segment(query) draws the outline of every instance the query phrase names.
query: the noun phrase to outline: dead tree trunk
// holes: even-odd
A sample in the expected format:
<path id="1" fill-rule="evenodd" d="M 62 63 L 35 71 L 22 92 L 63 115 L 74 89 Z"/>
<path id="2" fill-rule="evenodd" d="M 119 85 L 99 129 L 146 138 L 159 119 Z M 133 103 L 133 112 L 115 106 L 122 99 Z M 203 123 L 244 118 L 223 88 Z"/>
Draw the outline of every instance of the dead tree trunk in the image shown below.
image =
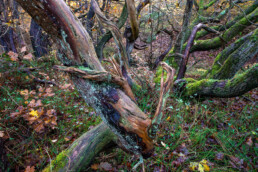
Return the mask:
<path id="1" fill-rule="evenodd" d="M 110 60 L 116 70 L 116 74 L 107 72 L 101 64 L 97 56 L 91 39 L 89 35 L 77 18 L 73 14 L 64 1 L 56 0 L 47 0 L 43 1 L 33 0 L 26 1 L 22 0 L 16 0 L 45 31 L 49 34 L 59 47 L 58 57 L 64 66 L 58 66 L 57 69 L 64 71 L 70 74 L 71 78 L 84 100 L 99 114 L 106 125 L 102 124 L 86 134 L 72 145 L 69 149 L 60 154 L 54 162 L 56 165 L 51 164 L 45 171 L 63 171 L 68 169 L 71 171 L 76 171 L 84 166 L 83 160 L 90 162 L 94 156 L 108 144 L 112 141 L 116 142 L 124 149 L 134 154 L 146 157 L 150 156 L 153 151 L 153 143 L 152 138 L 149 134 L 149 130 L 154 131 L 152 128 L 152 120 L 145 114 L 141 110 L 136 104 L 133 93 L 123 73 L 123 71 L 115 61 Z M 166 81 L 161 96 L 165 95 L 170 89 L 172 81 Z M 162 65 L 169 75 L 173 74 L 168 66 Z M 162 109 L 158 108 L 157 118 L 162 113 Z M 117 31 L 111 29 L 115 36 Z M 91 157 L 86 157 L 85 151 L 90 151 L 86 153 Z M 122 44 L 118 38 L 118 44 Z M 173 78 L 173 76 L 167 76 L 167 78 Z M 166 101 L 161 97 L 162 102 Z M 106 21 L 108 25 L 111 21 Z M 163 108 L 165 103 L 161 103 Z M 121 61 L 122 66 L 124 61 Z"/>

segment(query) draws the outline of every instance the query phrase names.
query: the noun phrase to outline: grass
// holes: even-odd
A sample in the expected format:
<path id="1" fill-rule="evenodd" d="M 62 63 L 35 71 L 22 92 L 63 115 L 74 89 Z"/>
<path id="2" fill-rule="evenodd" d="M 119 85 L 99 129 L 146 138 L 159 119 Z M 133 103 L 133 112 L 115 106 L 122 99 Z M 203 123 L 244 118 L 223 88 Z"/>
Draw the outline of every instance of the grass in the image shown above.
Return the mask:
<path id="1" fill-rule="evenodd" d="M 22 170 L 28 166 L 34 166 L 36 170 L 42 170 L 49 162 L 50 158 L 53 159 L 59 153 L 66 148 L 77 138 L 87 131 L 93 126 L 97 125 L 101 120 L 92 109 L 88 107 L 80 96 L 77 90 L 74 89 L 72 84 L 69 88 L 59 88 L 71 82 L 66 75 L 62 73 L 58 73 L 52 69 L 52 66 L 57 63 L 53 57 L 30 61 L 11 61 L 8 55 L 3 54 L 1 58 L 0 73 L 1 73 L 0 84 L 0 92 L 1 96 L 0 101 L 0 131 L 5 132 L 3 137 L 5 144 L 5 149 L 7 153 L 8 164 L 9 170 L 14 169 L 18 169 Z M 47 110 L 53 109 L 57 112 L 53 115 L 57 117 L 57 125 L 55 126 L 45 125 L 44 131 L 40 133 L 34 130 L 33 125 L 22 117 L 27 114 L 21 114 L 14 118 L 10 115 L 14 112 L 18 112 L 17 108 L 21 106 L 27 108 L 29 102 L 30 102 L 34 99 L 41 100 L 42 106 L 33 108 L 43 108 Z M 59 86 L 55 86 L 47 84 L 38 83 L 33 80 L 32 76 L 45 80 L 54 80 Z M 38 90 L 41 88 L 45 89 L 51 88 L 55 96 L 40 96 L 41 92 Z M 37 68 L 29 74 L 26 72 L 20 72 L 21 66 L 24 68 Z M 28 93 L 34 90 L 35 94 L 29 94 L 27 100 L 20 92 L 28 89 Z M 6 71 L 10 71 L 10 66 L 12 66 L 12 72 L 6 74 Z M 44 61 L 44 65 L 42 65 L 42 61 Z M 37 119 L 41 121 L 45 119 Z"/>
<path id="2" fill-rule="evenodd" d="M 66 148 L 76 139 L 93 126 L 98 124 L 101 120 L 84 102 L 77 91 L 73 89 L 73 85 L 66 88 L 59 87 L 71 82 L 66 75 L 53 71 L 52 66 L 57 63 L 53 57 L 31 61 L 23 61 L 21 62 L 11 61 L 7 55 L 2 55 L 1 60 L 0 71 L 1 75 L 0 82 L 1 87 L 0 92 L 1 96 L 0 101 L 0 131 L 4 131 L 4 136 L 5 148 L 7 152 L 8 165 L 9 169 L 18 169 L 23 170 L 28 166 L 34 166 L 36 171 L 40 171 L 59 153 Z M 180 95 L 172 95 L 168 100 L 163 122 L 158 133 L 158 138 L 155 144 L 155 150 L 154 155 L 145 161 L 145 167 L 147 171 L 163 170 L 164 171 L 188 171 L 192 162 L 199 162 L 205 159 L 211 171 L 255 171 L 258 150 L 257 145 L 257 109 L 256 98 L 257 90 L 254 90 L 241 97 L 226 99 L 213 99 L 199 100 L 180 97 Z M 14 118 L 10 115 L 20 106 L 26 107 L 32 99 L 40 99 L 45 109 L 54 109 L 56 112 L 57 122 L 57 126 L 45 126 L 44 132 L 40 133 L 36 132 L 31 124 L 23 118 L 24 114 Z M 118 148 L 110 152 L 105 152 L 96 157 L 93 164 L 99 164 L 102 162 L 107 162 L 111 164 L 113 169 L 129 171 L 138 162 L 137 158 L 122 151 Z M 147 114 L 153 114 L 156 107 L 158 94 L 158 90 L 151 90 L 153 94 L 149 94 L 150 90 L 144 90 L 137 93 L 138 103 L 141 109 Z M 51 86 L 48 84 L 36 83 L 31 77 L 32 75 L 39 78 L 49 80 L 54 80 L 59 86 Z M 40 87 L 45 89 L 51 88 L 55 96 L 40 96 Z M 20 92 L 26 89 L 36 92 L 26 99 Z M 38 69 L 31 72 L 31 75 L 18 69 L 22 66 L 26 68 L 34 67 Z M 10 70 L 10 64 L 14 72 L 6 74 L 5 72 Z M 87 171 L 94 171 L 91 167 Z M 43 72 L 48 75 L 42 75 Z"/>

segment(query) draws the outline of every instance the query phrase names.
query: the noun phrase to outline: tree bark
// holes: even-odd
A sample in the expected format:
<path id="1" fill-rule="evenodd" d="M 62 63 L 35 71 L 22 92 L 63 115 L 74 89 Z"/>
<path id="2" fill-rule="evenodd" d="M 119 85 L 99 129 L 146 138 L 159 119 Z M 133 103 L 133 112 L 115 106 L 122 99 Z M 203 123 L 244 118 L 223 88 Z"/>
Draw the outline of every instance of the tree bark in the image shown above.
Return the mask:
<path id="1" fill-rule="evenodd" d="M 258 21 L 258 8 L 251 13 L 245 17 L 240 20 L 227 30 L 226 32 L 219 36 L 211 39 L 203 40 L 199 40 L 195 41 L 195 43 L 192 47 L 190 52 L 199 51 L 203 51 L 217 48 L 225 44 L 241 32 L 248 26 L 249 26 Z M 186 43 L 184 46 L 185 49 L 186 45 Z"/>
<path id="2" fill-rule="evenodd" d="M 30 28 L 30 36 L 33 49 L 35 57 L 41 57 L 46 54 L 48 53 L 48 49 L 47 49 L 50 44 L 50 42 L 47 35 L 43 33 L 42 34 L 42 29 L 32 18 Z"/>
<path id="3" fill-rule="evenodd" d="M 93 161 L 95 156 L 99 154 L 105 148 L 109 147 L 109 148 L 114 146 L 114 143 L 113 143 L 116 139 L 116 137 L 109 127 L 102 122 L 101 124 L 97 125 L 97 126 L 81 136 L 79 139 L 75 140 L 69 148 L 58 154 L 58 156 L 53 160 L 50 163 L 43 171 L 44 172 L 59 171 L 57 172 L 69 171 L 73 172 L 82 171 L 86 171 L 91 162 Z"/>
<path id="4" fill-rule="evenodd" d="M 112 33 L 109 31 L 107 32 L 103 35 L 101 39 L 98 43 L 95 49 L 99 59 L 102 60 L 104 58 L 103 55 L 103 50 L 105 45 L 112 37 Z M 119 19 L 119 21 L 117 25 L 118 28 L 121 29 L 125 23 L 127 19 L 128 15 L 126 3 L 125 4 L 122 11 L 121 15 Z"/>
<path id="5" fill-rule="evenodd" d="M 151 119 L 145 114 L 141 110 L 131 98 L 132 98 L 121 90 L 123 88 L 108 81 L 104 82 L 96 82 L 90 77 L 83 77 L 86 75 L 77 75 L 80 73 L 84 73 L 88 71 L 92 71 L 95 73 L 107 73 L 97 58 L 91 38 L 82 25 L 72 13 L 64 1 L 56 0 L 47 0 L 43 1 L 33 0 L 26 1 L 20 0 L 16 0 L 32 17 L 56 42 L 59 46 L 58 58 L 64 65 L 76 70 L 78 73 L 70 73 L 71 78 L 81 95 L 87 103 L 90 106 L 94 108 L 118 139 L 121 146 L 129 152 L 147 157 L 151 155 L 153 151 L 153 142 L 148 134 L 148 130 L 151 125 Z M 70 164 L 75 162 L 66 162 Z M 106 140 L 103 144 L 107 144 Z M 75 150 L 72 154 L 76 154 Z M 92 148 L 91 151 L 95 152 Z"/>
<path id="6" fill-rule="evenodd" d="M 242 66 L 256 55 L 257 55 L 258 51 L 258 39 L 257 41 L 258 33 L 258 29 L 256 29 L 253 34 L 248 38 L 250 39 L 245 38 L 241 40 L 243 40 L 245 40 L 241 46 L 231 54 L 228 57 L 219 69 L 215 72 L 213 72 L 213 74 L 211 77 L 211 78 L 216 79 L 228 79 L 232 78 L 235 74 Z M 237 42 L 241 42 L 242 41 L 240 40 Z"/>
<path id="7" fill-rule="evenodd" d="M 239 96 L 257 87 L 258 87 L 258 65 L 256 64 L 250 69 L 241 74 L 237 75 L 233 78 L 229 80 L 204 79 L 199 81 L 190 81 L 186 86 L 183 92 L 184 96 L 195 96 L 212 97 L 216 97 L 227 98 L 232 97 Z"/>

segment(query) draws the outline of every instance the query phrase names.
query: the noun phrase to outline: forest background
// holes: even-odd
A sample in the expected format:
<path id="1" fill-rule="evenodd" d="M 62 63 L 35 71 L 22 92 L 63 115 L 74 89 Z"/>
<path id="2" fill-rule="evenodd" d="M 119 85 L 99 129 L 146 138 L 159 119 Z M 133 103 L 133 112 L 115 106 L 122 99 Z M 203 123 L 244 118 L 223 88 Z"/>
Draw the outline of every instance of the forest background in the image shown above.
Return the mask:
<path id="1" fill-rule="evenodd" d="M 122 170 L 159 171 L 255 171 L 257 167 L 257 88 L 258 84 L 257 59 L 258 46 L 257 41 L 257 1 L 234 0 L 160 0 L 123 1 L 116 0 L 82 1 L 66 1 L 62 4 L 55 0 L 48 0 L 48 4 L 58 4 L 63 18 L 55 19 L 50 17 L 61 15 L 53 12 L 41 0 L 34 9 L 21 0 L 0 0 L 0 45 L 0 171 L 64 171 L 68 169 L 72 171 L 114 171 Z M 62 20 L 71 14 L 75 15 L 76 21 L 82 23 L 76 29 L 82 27 L 87 30 L 89 49 L 85 51 L 83 43 L 77 44 L 80 37 L 73 38 L 66 29 L 72 25 L 70 19 Z M 82 89 L 76 77 L 90 80 L 90 86 L 101 85 L 101 90 L 89 96 L 86 89 Z M 98 58 L 100 62 L 78 61 L 74 49 L 80 53 L 88 53 L 90 58 Z M 101 100 L 107 114 L 99 109 L 97 103 L 89 100 L 96 98 Z M 47 21 L 48 17 L 64 23 L 57 26 Z M 117 94 L 126 103 L 115 106 Z M 139 168 L 138 163 L 145 154 L 149 156 Z M 79 154 L 77 159 L 72 156 L 78 149 L 85 154 Z M 102 91 L 114 88 L 123 91 L 109 92 Z M 106 109 L 112 109 L 111 104 L 120 117 Z M 67 63 L 60 54 L 70 57 Z M 66 37 L 71 38 L 74 42 L 66 42 Z M 65 3 L 69 6 L 69 11 L 65 10 Z M 98 72 L 93 66 L 99 65 Z M 33 10 L 40 13 L 34 15 Z M 124 142 L 129 145 L 123 147 Z M 102 65 L 105 72 L 101 71 Z M 105 123 L 101 123 L 104 118 Z"/>

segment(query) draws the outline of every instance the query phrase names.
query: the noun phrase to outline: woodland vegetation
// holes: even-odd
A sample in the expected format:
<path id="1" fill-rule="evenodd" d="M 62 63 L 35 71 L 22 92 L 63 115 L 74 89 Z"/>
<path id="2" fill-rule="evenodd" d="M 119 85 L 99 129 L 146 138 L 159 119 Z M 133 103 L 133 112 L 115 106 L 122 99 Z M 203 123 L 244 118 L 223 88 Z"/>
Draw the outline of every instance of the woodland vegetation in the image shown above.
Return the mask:
<path id="1" fill-rule="evenodd" d="M 0 154 L 0 171 L 24 171 L 28 172 L 41 171 L 175 171 L 254 171 L 258 168 L 257 159 L 257 107 L 258 67 L 257 63 L 258 43 L 257 23 L 258 19 L 258 1 L 252 0 L 81 0 L 0 0 Z"/>

